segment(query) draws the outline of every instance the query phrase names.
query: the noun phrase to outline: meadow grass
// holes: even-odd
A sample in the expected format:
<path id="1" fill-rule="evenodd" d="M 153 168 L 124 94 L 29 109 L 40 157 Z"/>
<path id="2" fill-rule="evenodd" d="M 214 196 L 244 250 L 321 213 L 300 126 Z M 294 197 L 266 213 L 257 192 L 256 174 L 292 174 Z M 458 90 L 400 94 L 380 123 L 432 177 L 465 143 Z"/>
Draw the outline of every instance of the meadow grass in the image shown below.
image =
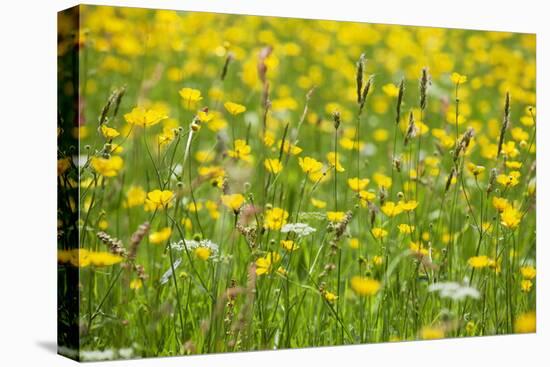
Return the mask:
<path id="1" fill-rule="evenodd" d="M 60 55 L 75 49 L 79 57 L 79 118 L 76 127 L 60 129 L 60 135 L 79 139 L 78 159 L 60 144 L 58 167 L 59 191 L 78 189 L 78 195 L 61 206 L 78 214 L 78 241 L 59 241 L 59 274 L 78 270 L 78 316 L 78 341 L 82 359 L 162 356 L 489 335 L 535 331 L 535 177 L 535 46 L 534 35 L 352 23 L 86 6 L 81 7 L 81 33 L 60 42 Z M 60 218 L 60 237 L 67 233 L 67 219 Z M 114 349 L 110 355 L 89 353 Z"/>

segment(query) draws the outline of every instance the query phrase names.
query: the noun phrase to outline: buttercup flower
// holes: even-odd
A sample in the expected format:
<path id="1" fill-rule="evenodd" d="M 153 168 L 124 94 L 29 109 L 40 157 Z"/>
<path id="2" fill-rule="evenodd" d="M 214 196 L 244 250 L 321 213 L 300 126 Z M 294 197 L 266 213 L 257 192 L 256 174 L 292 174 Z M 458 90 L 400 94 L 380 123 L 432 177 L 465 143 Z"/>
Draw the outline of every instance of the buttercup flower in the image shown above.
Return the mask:
<path id="1" fill-rule="evenodd" d="M 138 107 L 133 108 L 131 112 L 124 115 L 125 120 L 131 125 L 146 127 L 152 126 L 157 124 L 168 117 L 165 112 L 157 108 L 147 109 L 143 107 L 138 106 Z"/>
<path id="2" fill-rule="evenodd" d="M 98 173 L 103 176 L 108 177 L 112 177 L 117 176 L 119 171 L 123 168 L 124 163 L 123 159 L 119 156 L 111 156 L 110 158 L 96 157 L 92 157 L 90 160 L 90 164 L 93 169 Z"/>
<path id="3" fill-rule="evenodd" d="M 168 207 L 171 203 L 172 199 L 174 195 L 172 191 L 168 190 L 164 190 L 162 191 L 157 189 L 152 191 L 147 194 L 147 198 L 145 202 L 146 208 L 150 211 L 161 209 Z"/>
<path id="4" fill-rule="evenodd" d="M 355 276 L 351 278 L 350 284 L 352 289 L 357 295 L 362 296 L 374 296 L 379 290 L 381 286 L 380 282 L 374 279 L 369 278 L 360 276 Z"/>
<path id="5" fill-rule="evenodd" d="M 232 115 L 237 115 L 242 113 L 246 111 L 246 107 L 242 105 L 233 102 L 229 102 L 229 101 L 224 103 L 224 108 Z"/>
<path id="6" fill-rule="evenodd" d="M 288 212 L 283 209 L 275 207 L 266 211 L 264 219 L 264 228 L 272 230 L 278 230 L 285 224 L 287 219 L 289 215 Z"/>
<path id="7" fill-rule="evenodd" d="M 245 200 L 244 196 L 241 194 L 231 194 L 229 195 L 222 195 L 221 198 L 222 204 L 235 212 L 238 212 Z"/>

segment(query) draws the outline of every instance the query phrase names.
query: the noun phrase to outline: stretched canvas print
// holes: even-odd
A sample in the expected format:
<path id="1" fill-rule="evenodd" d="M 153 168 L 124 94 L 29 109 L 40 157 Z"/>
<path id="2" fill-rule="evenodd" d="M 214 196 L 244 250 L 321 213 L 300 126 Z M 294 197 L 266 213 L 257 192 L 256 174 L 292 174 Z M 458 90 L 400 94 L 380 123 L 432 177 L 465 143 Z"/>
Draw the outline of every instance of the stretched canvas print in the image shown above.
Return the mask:
<path id="1" fill-rule="evenodd" d="M 99 360 L 327 346 L 535 332 L 536 282 L 536 107 L 535 35 L 529 34 L 131 8 L 81 5 L 58 13 L 58 353 L 79 360 Z"/>

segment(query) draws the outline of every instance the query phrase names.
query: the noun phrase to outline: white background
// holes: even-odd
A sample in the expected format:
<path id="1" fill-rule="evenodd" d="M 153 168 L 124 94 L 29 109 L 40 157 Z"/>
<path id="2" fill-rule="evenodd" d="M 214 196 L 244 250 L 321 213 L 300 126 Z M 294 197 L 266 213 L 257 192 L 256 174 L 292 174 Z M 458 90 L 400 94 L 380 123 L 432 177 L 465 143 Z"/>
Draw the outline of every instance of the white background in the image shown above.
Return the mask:
<path id="1" fill-rule="evenodd" d="M 75 363 L 56 355 L 56 254 L 55 232 L 56 186 L 56 12 L 77 3 L 63 0 L 12 0 L 2 2 L 0 15 L 0 366 L 67 366 Z M 289 365 L 332 366 L 340 364 L 363 365 L 372 364 L 418 366 L 496 366 L 547 365 L 550 336 L 548 286 L 549 253 L 548 204 L 548 141 L 550 137 L 546 120 L 550 83 L 548 70 L 549 26 L 544 1 L 495 1 L 445 0 L 433 1 L 411 0 L 396 1 L 336 0 L 331 1 L 259 0 L 179 0 L 95 1 L 99 4 L 135 6 L 341 20 L 513 31 L 537 33 L 538 88 L 537 92 L 538 136 L 538 236 L 537 257 L 538 334 L 531 335 L 491 337 L 359 346 L 185 357 L 117 362 L 104 362 L 101 366 L 205 366 L 274 366 Z"/>

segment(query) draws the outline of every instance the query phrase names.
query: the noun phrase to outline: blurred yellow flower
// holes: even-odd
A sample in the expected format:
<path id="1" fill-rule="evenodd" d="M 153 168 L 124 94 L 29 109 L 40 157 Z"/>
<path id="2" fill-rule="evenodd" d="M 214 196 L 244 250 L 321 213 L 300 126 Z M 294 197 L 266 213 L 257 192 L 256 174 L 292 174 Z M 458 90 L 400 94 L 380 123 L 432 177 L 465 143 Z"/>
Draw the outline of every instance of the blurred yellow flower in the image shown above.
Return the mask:
<path id="1" fill-rule="evenodd" d="M 138 107 L 133 108 L 131 112 L 124 115 L 125 120 L 131 125 L 135 125 L 143 127 L 147 127 L 155 125 L 168 117 L 163 109 L 158 108 L 146 109 L 143 107 L 138 106 Z"/>
<path id="2" fill-rule="evenodd" d="M 327 302 L 332 303 L 336 301 L 338 297 L 333 293 L 329 291 L 325 290 L 323 290 L 322 293 L 322 295 Z"/>
<path id="3" fill-rule="evenodd" d="M 172 233 L 172 231 L 170 227 L 165 227 L 155 232 L 150 233 L 149 236 L 149 241 L 153 244 L 161 244 L 167 241 L 170 237 Z"/>
<path id="4" fill-rule="evenodd" d="M 382 85 L 382 90 L 387 96 L 392 97 L 397 97 L 399 92 L 399 87 L 398 87 L 395 85 L 390 83 L 383 86 Z"/>
<path id="5" fill-rule="evenodd" d="M 269 252 L 263 257 L 258 258 L 255 263 L 256 267 L 256 275 L 270 274 L 273 270 L 275 264 L 277 264 L 280 260 L 280 255 L 275 252 Z"/>
<path id="6" fill-rule="evenodd" d="M 481 256 L 474 256 L 469 258 L 468 261 L 468 265 L 475 269 L 482 268 L 486 267 L 490 265 L 489 259 L 488 257 L 484 255 L 479 255 Z"/>
<path id="7" fill-rule="evenodd" d="M 362 296 L 374 296 L 378 292 L 381 287 L 381 283 L 377 280 L 365 277 L 359 276 L 355 276 L 351 278 L 350 284 L 352 289 L 357 295 Z"/>
<path id="8" fill-rule="evenodd" d="M 113 139 L 119 136 L 120 134 L 116 129 L 112 128 L 109 127 L 104 124 L 102 125 L 101 126 L 101 132 L 103 136 L 107 139 Z"/>
<path id="9" fill-rule="evenodd" d="M 393 217 L 403 212 L 403 206 L 400 205 L 390 201 L 386 201 L 383 206 L 382 204 L 381 210 L 385 215 L 389 217 Z"/>
<path id="10" fill-rule="evenodd" d="M 179 90 L 179 94 L 183 101 L 186 108 L 189 109 L 193 108 L 202 98 L 200 90 L 195 89 L 186 87 Z"/>
<path id="11" fill-rule="evenodd" d="M 531 266 L 524 266 L 520 268 L 520 270 L 521 274 L 524 279 L 532 280 L 533 279 L 536 277 L 536 271 L 535 267 Z"/>
<path id="12" fill-rule="evenodd" d="M 236 139 L 238 140 L 235 140 L 233 149 L 227 150 L 227 154 L 231 157 L 238 160 L 238 159 L 242 160 L 246 162 L 251 162 L 252 158 L 250 154 L 251 152 L 251 147 L 247 144 L 245 140 L 240 139 Z"/>
<path id="13" fill-rule="evenodd" d="M 163 190 L 155 189 L 147 194 L 147 198 L 145 202 L 146 208 L 149 211 L 166 208 L 170 205 L 171 201 L 174 196 L 173 192 L 169 190 Z"/>
<path id="14" fill-rule="evenodd" d="M 276 208 L 269 209 L 265 212 L 264 225 L 266 229 L 274 230 L 278 230 L 285 224 L 287 219 L 289 215 L 287 211 L 281 208 L 274 207 Z"/>
<path id="15" fill-rule="evenodd" d="M 369 183 L 371 181 L 367 178 L 359 178 L 355 177 L 353 178 L 349 178 L 347 181 L 348 184 L 352 191 L 359 191 L 364 190 Z"/>
<path id="16" fill-rule="evenodd" d="M 420 337 L 425 340 L 428 340 L 441 339 L 445 337 L 445 332 L 442 328 L 438 327 L 423 327 L 420 332 Z"/>
<path id="17" fill-rule="evenodd" d="M 198 246 L 200 247 L 195 248 L 194 252 L 195 256 L 201 260 L 205 261 L 209 259 L 211 255 L 212 251 L 210 248 L 202 246 Z"/>
<path id="18" fill-rule="evenodd" d="M 264 160 L 264 165 L 267 171 L 274 174 L 277 174 L 282 171 L 283 167 L 283 166 L 279 159 L 269 159 L 269 158 Z"/>
<path id="19" fill-rule="evenodd" d="M 333 167 L 339 172 L 344 172 L 345 170 L 345 168 L 340 164 L 339 159 L 339 155 L 338 155 L 334 152 L 328 152 L 326 156 L 329 163 L 331 167 Z"/>
<path id="20" fill-rule="evenodd" d="M 329 211 L 326 213 L 327 217 L 327 218 L 330 222 L 335 223 L 341 222 L 344 218 L 345 216 L 345 212 L 339 211 Z"/>
<path id="21" fill-rule="evenodd" d="M 229 102 L 229 101 L 224 103 L 224 107 L 230 114 L 235 116 L 236 115 L 240 114 L 246 111 L 246 107 L 242 105 L 233 102 Z"/>
<path id="22" fill-rule="evenodd" d="M 138 278 L 139 279 L 133 279 L 129 284 L 130 289 L 134 290 L 138 290 L 138 289 L 142 288 L 143 284 L 143 282 L 142 280 Z"/>
<path id="23" fill-rule="evenodd" d="M 287 251 L 292 252 L 290 251 L 295 251 L 300 248 L 299 247 L 293 240 L 281 240 L 280 245 L 281 243 L 281 247 L 282 247 Z"/>
<path id="24" fill-rule="evenodd" d="M 321 209 L 326 207 L 327 203 L 325 201 L 314 198 L 311 198 L 311 204 L 315 207 Z"/>
<path id="25" fill-rule="evenodd" d="M 113 177 L 117 175 L 119 171 L 123 168 L 124 163 L 123 159 L 119 156 L 111 156 L 110 158 L 96 157 L 92 157 L 90 160 L 90 164 L 93 169 L 98 173 L 103 176 L 108 177 Z"/>
<path id="26" fill-rule="evenodd" d="M 372 233 L 373 237 L 377 239 L 381 239 L 387 236 L 388 234 L 388 232 L 382 228 L 376 227 L 374 228 L 372 228 Z"/>
<path id="27" fill-rule="evenodd" d="M 299 164 L 302 169 L 304 173 L 309 174 L 317 172 L 321 170 L 323 166 L 323 164 L 315 159 L 310 157 L 299 157 L 298 160 L 299 160 Z"/>
<path id="28" fill-rule="evenodd" d="M 126 194 L 127 198 L 126 202 L 126 206 L 130 208 L 132 207 L 139 206 L 143 205 L 146 199 L 147 194 L 141 186 L 131 186 L 128 190 Z"/>
<path id="29" fill-rule="evenodd" d="M 536 314 L 533 310 L 529 312 L 520 315 L 515 319 L 514 326 L 514 331 L 517 333 L 532 333 L 536 332 Z"/>
<path id="30" fill-rule="evenodd" d="M 465 83 L 467 80 L 467 76 L 459 74 L 460 73 L 454 72 L 451 75 L 451 81 L 455 84 L 459 85 Z"/>
<path id="31" fill-rule="evenodd" d="M 521 214 L 518 210 L 511 206 L 509 206 L 503 210 L 500 215 L 501 223 L 504 226 L 508 228 L 513 230 L 514 229 L 520 224 L 521 220 Z"/>
<path id="32" fill-rule="evenodd" d="M 241 194 L 230 194 L 226 195 L 222 195 L 221 198 L 222 204 L 235 212 L 238 212 L 243 204 L 245 200 L 244 196 Z"/>

